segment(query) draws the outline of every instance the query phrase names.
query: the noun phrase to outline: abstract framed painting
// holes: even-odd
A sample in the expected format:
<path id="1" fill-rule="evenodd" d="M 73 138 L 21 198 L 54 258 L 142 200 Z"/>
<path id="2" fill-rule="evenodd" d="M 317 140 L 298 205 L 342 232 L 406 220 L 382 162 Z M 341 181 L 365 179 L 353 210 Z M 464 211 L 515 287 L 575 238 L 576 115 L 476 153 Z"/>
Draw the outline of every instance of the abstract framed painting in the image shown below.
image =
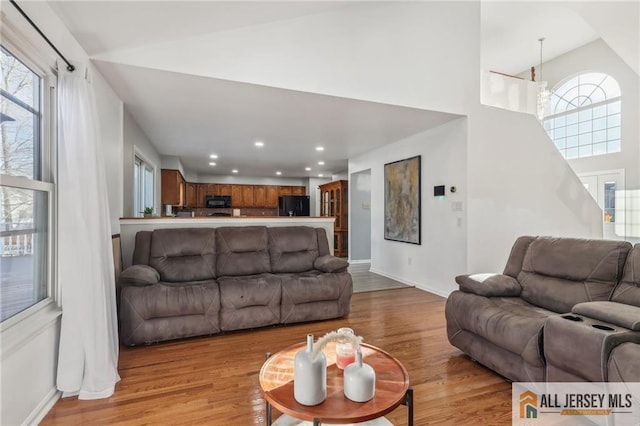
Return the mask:
<path id="1" fill-rule="evenodd" d="M 421 156 L 416 156 L 407 159 L 385 164 L 384 171 L 384 239 L 421 245 Z"/>

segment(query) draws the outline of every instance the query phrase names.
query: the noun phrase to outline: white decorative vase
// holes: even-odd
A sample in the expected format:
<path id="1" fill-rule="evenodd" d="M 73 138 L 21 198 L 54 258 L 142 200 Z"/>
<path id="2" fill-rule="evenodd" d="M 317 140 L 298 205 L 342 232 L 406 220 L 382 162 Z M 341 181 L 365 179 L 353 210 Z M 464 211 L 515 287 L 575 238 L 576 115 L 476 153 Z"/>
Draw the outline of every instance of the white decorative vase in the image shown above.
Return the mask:
<path id="1" fill-rule="evenodd" d="M 356 353 L 356 361 L 345 368 L 344 373 L 344 393 L 347 398 L 356 402 L 366 402 L 373 398 L 375 394 L 375 372 L 371 366 L 362 362 L 362 353 L 359 349 Z"/>
<path id="2" fill-rule="evenodd" d="M 309 334 L 307 337 L 307 344 L 306 348 L 300 351 L 295 355 L 294 366 L 294 397 L 297 402 L 303 405 L 312 406 L 322 403 L 326 398 L 326 359 L 324 354 L 321 350 L 315 360 L 311 361 L 311 356 L 313 349 L 313 335 Z"/>

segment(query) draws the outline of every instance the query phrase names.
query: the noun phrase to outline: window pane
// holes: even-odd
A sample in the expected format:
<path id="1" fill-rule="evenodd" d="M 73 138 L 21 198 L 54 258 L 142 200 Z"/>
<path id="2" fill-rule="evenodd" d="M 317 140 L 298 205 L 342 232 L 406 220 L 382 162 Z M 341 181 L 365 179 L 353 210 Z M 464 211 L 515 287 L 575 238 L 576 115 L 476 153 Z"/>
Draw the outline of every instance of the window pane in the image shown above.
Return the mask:
<path id="1" fill-rule="evenodd" d="M 604 218 L 605 222 L 615 222 L 615 191 L 617 186 L 615 182 L 605 182 L 604 187 Z"/>
<path id="2" fill-rule="evenodd" d="M 153 170 L 147 167 L 145 167 L 144 185 L 145 189 L 144 202 L 144 206 L 145 208 L 149 207 L 153 208 L 154 203 L 153 196 L 153 190 L 154 186 L 153 179 Z"/>
<path id="3" fill-rule="evenodd" d="M 592 130 L 592 122 L 590 121 L 586 121 L 588 122 L 583 122 L 579 124 L 579 133 L 584 133 L 591 132 Z"/>
<path id="4" fill-rule="evenodd" d="M 0 207 L 2 215 L 0 230 L 0 318 L 1 322 L 47 297 L 47 254 L 48 228 L 48 193 L 46 192 L 6 187 L 2 186 L 0 190 Z"/>
<path id="5" fill-rule="evenodd" d="M 566 158 L 568 159 L 577 158 L 578 156 L 578 148 L 568 148 L 567 151 Z"/>
<path id="6" fill-rule="evenodd" d="M 621 102 L 619 101 L 618 101 L 608 104 L 608 114 L 611 115 L 615 114 L 620 112 L 621 108 Z"/>
<path id="7" fill-rule="evenodd" d="M 140 179 L 140 165 L 137 160 L 134 164 L 134 216 L 138 216 L 140 211 L 142 211 L 142 207 L 140 205 L 140 184 L 139 186 Z"/>
<path id="8" fill-rule="evenodd" d="M 555 144 L 558 149 L 564 149 L 566 146 L 566 139 L 564 138 L 559 138 L 555 140 Z"/>
<path id="9" fill-rule="evenodd" d="M 28 106 L 39 112 L 40 78 L 21 62 L 3 47 L 1 48 L 1 57 L 2 79 L 0 85 L 1 88 Z"/>
<path id="10" fill-rule="evenodd" d="M 592 145 L 587 145 L 585 146 L 580 146 L 579 149 L 579 157 L 583 157 L 592 156 Z"/>
<path id="11" fill-rule="evenodd" d="M 567 126 L 567 136 L 576 135 L 578 134 L 578 126 L 577 124 L 575 125 Z"/>
<path id="12" fill-rule="evenodd" d="M 587 109 L 589 110 L 584 110 L 579 112 L 579 121 L 582 122 L 593 119 L 592 118 L 592 109 Z"/>
<path id="13" fill-rule="evenodd" d="M 553 120 L 551 119 L 546 119 L 548 120 L 544 120 L 544 129 L 548 131 L 549 130 L 551 129 L 552 124 Z"/>
<path id="14" fill-rule="evenodd" d="M 557 138 L 561 138 L 565 136 L 566 127 L 559 127 L 561 128 L 556 128 L 554 131 L 554 139 Z"/>
<path id="15" fill-rule="evenodd" d="M 607 136 L 609 140 L 615 139 L 619 139 L 620 137 L 620 127 L 617 127 L 613 128 L 609 128 L 607 134 L 609 136 Z"/>
<path id="16" fill-rule="evenodd" d="M 576 136 L 571 136 L 566 139 L 567 141 L 567 148 L 575 147 L 578 146 L 578 137 Z"/>
<path id="17" fill-rule="evenodd" d="M 597 118 L 606 116 L 607 112 L 607 105 L 600 105 L 602 106 L 595 107 L 593 110 L 593 118 Z"/>
<path id="18" fill-rule="evenodd" d="M 617 114 L 610 116 L 607 118 L 608 122 L 608 127 L 613 127 L 620 126 L 620 114 Z"/>
<path id="19" fill-rule="evenodd" d="M 597 155 L 606 154 L 607 152 L 607 145 L 608 144 L 604 143 L 593 144 L 593 155 Z"/>
<path id="20" fill-rule="evenodd" d="M 587 133 L 579 136 L 579 144 L 580 146 L 589 145 L 592 143 L 592 135 L 591 133 Z"/>
<path id="21" fill-rule="evenodd" d="M 610 153 L 616 152 L 620 152 L 620 140 L 614 140 L 608 142 L 608 147 L 607 152 Z"/>
<path id="22" fill-rule="evenodd" d="M 554 127 L 556 128 L 560 127 L 565 126 L 566 122 L 566 120 L 565 116 L 560 116 L 562 117 L 556 117 L 554 120 Z"/>
<path id="23" fill-rule="evenodd" d="M 595 119 L 593 122 L 593 130 L 595 131 L 599 130 L 606 129 L 607 125 L 607 120 L 604 116 L 603 118 Z"/>
<path id="24" fill-rule="evenodd" d="M 578 113 L 571 113 L 566 116 L 566 123 L 567 125 L 576 124 L 578 121 Z"/>
<path id="25" fill-rule="evenodd" d="M 599 142 L 603 142 L 607 140 L 606 135 L 606 130 L 602 130 L 593 133 L 593 142 L 595 143 Z"/>

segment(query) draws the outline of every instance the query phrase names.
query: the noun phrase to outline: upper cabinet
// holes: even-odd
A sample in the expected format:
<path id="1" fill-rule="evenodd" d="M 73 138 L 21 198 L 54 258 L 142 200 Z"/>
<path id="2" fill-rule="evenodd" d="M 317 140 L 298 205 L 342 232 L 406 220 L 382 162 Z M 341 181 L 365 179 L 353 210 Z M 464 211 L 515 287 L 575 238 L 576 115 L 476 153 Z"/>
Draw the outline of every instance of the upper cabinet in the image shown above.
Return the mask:
<path id="1" fill-rule="evenodd" d="M 199 207 L 198 196 L 198 184 L 194 183 L 185 183 L 185 207 Z"/>
<path id="2" fill-rule="evenodd" d="M 168 204 L 176 206 L 183 206 L 185 202 L 185 181 L 179 170 L 167 169 L 161 169 L 161 203 L 164 205 Z"/>

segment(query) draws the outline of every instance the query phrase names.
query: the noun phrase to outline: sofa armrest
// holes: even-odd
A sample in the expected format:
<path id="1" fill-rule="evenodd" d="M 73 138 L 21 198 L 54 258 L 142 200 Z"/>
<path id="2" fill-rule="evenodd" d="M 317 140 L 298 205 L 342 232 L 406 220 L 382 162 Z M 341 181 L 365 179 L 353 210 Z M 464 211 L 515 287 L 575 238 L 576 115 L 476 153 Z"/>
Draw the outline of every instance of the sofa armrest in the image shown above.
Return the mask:
<path id="1" fill-rule="evenodd" d="M 456 281 L 459 285 L 461 291 L 487 297 L 512 297 L 519 296 L 522 289 L 517 280 L 510 276 L 494 273 L 485 273 L 483 274 L 462 275 L 456 277 Z"/>
<path id="2" fill-rule="evenodd" d="M 615 302 L 605 301 L 597 301 L 593 302 L 586 302 L 577 304 L 572 308 L 572 312 L 581 315 L 608 323 L 634 331 L 640 331 L 640 307 Z"/>
<path id="3" fill-rule="evenodd" d="M 349 264 L 347 261 L 331 255 L 324 255 L 326 256 L 321 256 L 315 259 L 314 264 L 314 268 L 322 272 L 329 273 L 333 273 L 346 271 Z"/>
<path id="4" fill-rule="evenodd" d="M 119 283 L 120 286 L 126 285 L 139 286 L 143 286 L 155 284 L 159 282 L 160 276 L 157 270 L 147 265 L 134 265 L 127 268 L 120 274 Z"/>

